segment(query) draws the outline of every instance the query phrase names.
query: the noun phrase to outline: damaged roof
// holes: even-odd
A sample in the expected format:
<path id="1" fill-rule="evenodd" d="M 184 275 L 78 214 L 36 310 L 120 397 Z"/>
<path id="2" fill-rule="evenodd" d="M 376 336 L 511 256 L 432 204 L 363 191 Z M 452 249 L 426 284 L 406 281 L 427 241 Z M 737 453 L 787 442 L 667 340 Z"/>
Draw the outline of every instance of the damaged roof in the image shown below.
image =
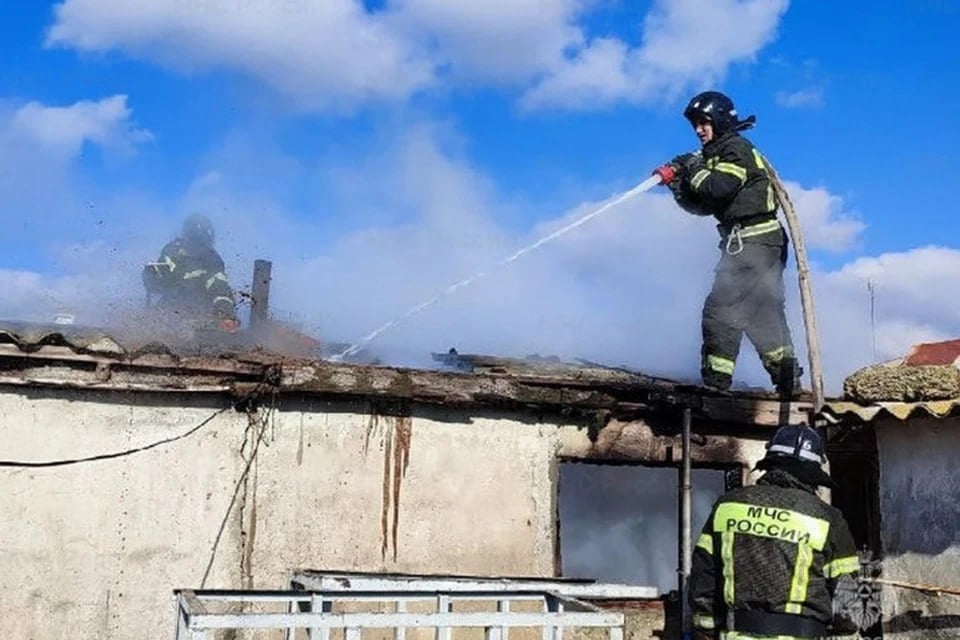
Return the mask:
<path id="1" fill-rule="evenodd" d="M 252 388 L 269 385 L 274 392 L 324 396 L 333 399 L 354 399 L 462 407 L 512 408 L 544 414 L 579 415 L 600 418 L 632 419 L 655 412 L 690 408 L 697 419 L 733 425 L 772 427 L 787 419 L 794 423 L 805 423 L 813 405 L 807 396 L 790 403 L 782 403 L 771 393 L 759 391 L 716 392 L 692 384 L 648 376 L 638 372 L 581 361 L 570 363 L 551 358 L 516 359 L 449 353 L 434 357 L 443 370 L 405 368 L 360 362 L 332 362 L 319 357 L 317 348 L 300 355 L 265 350 L 261 345 L 239 341 L 202 348 L 181 344 L 175 350 L 162 343 L 141 339 L 122 340 L 97 329 L 68 326 L 0 324 L 0 386 L 37 386 L 124 391 L 226 393 L 241 397 Z"/>

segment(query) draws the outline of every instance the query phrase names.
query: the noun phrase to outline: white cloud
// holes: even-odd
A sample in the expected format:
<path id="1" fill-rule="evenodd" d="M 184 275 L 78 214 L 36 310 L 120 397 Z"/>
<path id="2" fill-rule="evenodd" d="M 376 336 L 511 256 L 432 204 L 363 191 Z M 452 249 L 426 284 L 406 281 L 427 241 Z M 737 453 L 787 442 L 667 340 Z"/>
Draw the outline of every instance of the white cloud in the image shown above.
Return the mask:
<path id="1" fill-rule="evenodd" d="M 942 247 L 923 247 L 905 251 L 885 253 L 878 256 L 858 258 L 836 270 L 812 274 L 823 344 L 823 354 L 828 386 L 838 393 L 843 378 L 862 366 L 876 362 L 904 356 L 913 344 L 960 337 L 960 283 L 955 275 L 960 267 L 960 250 Z M 874 289 L 875 314 L 872 321 L 868 286 L 871 282 Z"/>
<path id="2" fill-rule="evenodd" d="M 780 20 L 788 6 L 787 0 L 718 0 L 708 3 L 692 0 L 657 0 L 644 21 L 640 46 L 632 47 L 619 40 L 598 38 L 564 59 L 561 64 L 551 69 L 523 98 L 524 107 L 601 108 L 618 101 L 641 103 L 674 98 L 683 91 L 720 83 L 732 63 L 753 61 L 758 51 L 775 38 Z"/>
<path id="3" fill-rule="evenodd" d="M 297 0 L 287 1 L 207 0 L 201 1 L 139 0 L 118 4 L 111 0 L 67 0 L 56 7 L 56 19 L 47 36 L 47 45 L 69 46 L 85 51 L 106 51 L 116 49 L 189 73 L 216 68 L 243 71 L 307 107 L 342 107 L 366 101 L 403 98 L 432 81 L 431 64 L 389 26 L 386 16 L 366 12 L 356 0 Z"/>
<path id="4" fill-rule="evenodd" d="M 30 269 L 35 265 L 55 261 L 61 247 L 89 241 L 106 233 L 117 236 L 119 230 L 128 224 L 129 202 L 122 202 L 112 190 L 102 183 L 84 183 L 75 169 L 84 145 L 95 145 L 112 154 L 127 154 L 152 137 L 150 133 L 136 125 L 124 96 L 119 95 L 98 100 L 82 100 L 68 106 L 53 106 L 32 102 L 24 104 L 5 101 L 0 108 L 0 147 L 5 151 L 0 157 L 0 198 L 4 203 L 4 232 L 0 237 L 0 253 L 6 256 L 3 266 Z M 146 229 L 146 209 L 137 197 L 136 208 L 139 224 L 130 226 L 129 230 Z"/>
<path id="5" fill-rule="evenodd" d="M 960 333 L 951 334 L 946 332 L 944 327 L 936 327 L 919 321 L 907 319 L 903 320 L 887 320 L 880 322 L 876 330 L 876 357 L 871 360 L 883 361 L 906 356 L 913 345 L 924 343 L 956 339 Z"/>
<path id="6" fill-rule="evenodd" d="M 138 144 L 151 140 L 153 136 L 150 132 L 135 125 L 132 120 L 132 111 L 127 105 L 127 95 L 115 95 L 97 101 L 83 100 L 66 107 L 44 105 L 37 102 L 30 102 L 20 107 L 13 115 L 10 122 L 10 131 L 26 136 L 31 140 L 50 149 L 63 151 L 69 156 L 76 155 L 85 142 L 91 142 L 106 148 L 119 151 L 130 151 Z"/>
<path id="7" fill-rule="evenodd" d="M 588 41 L 584 19 L 597 0 L 389 0 L 381 11 L 368 11 L 359 0 L 206 0 L 202 1 L 136 0 L 119 5 L 111 0 L 65 0 L 56 6 L 55 21 L 47 35 L 47 46 L 63 46 L 85 51 L 120 51 L 187 73 L 213 69 L 235 70 L 247 74 L 309 109 L 350 108 L 374 101 L 401 100 L 446 81 L 468 86 L 513 86 L 526 91 L 521 101 L 525 107 L 598 108 L 622 101 L 638 103 L 669 98 L 690 88 L 718 82 L 733 63 L 750 61 L 774 37 L 788 0 L 717 0 L 708 4 L 692 0 L 656 0 L 642 27 L 642 42 L 637 46 L 603 33 Z"/>
<path id="8" fill-rule="evenodd" d="M 577 17 L 586 9 L 587 0 L 489 0 L 482 2 L 447 0 L 395 0 L 391 4 L 400 24 L 406 29 L 412 39 L 436 42 L 434 52 L 439 66 L 450 65 L 452 74 L 458 78 L 496 83 L 524 81 L 561 60 L 565 49 L 582 45 L 584 39 L 581 27 L 576 24 Z"/>
<path id="9" fill-rule="evenodd" d="M 903 320 L 913 317 L 923 319 L 924 323 L 944 329 L 960 336 L 960 306 L 951 302 L 960 299 L 960 282 L 956 276 L 960 271 L 960 251 L 947 247 L 927 246 L 900 252 L 893 252 L 874 257 L 860 257 L 835 272 L 834 278 L 838 286 L 858 286 L 865 287 L 868 282 L 874 287 L 878 311 L 885 317 Z"/>
<path id="10" fill-rule="evenodd" d="M 528 110 L 549 107 L 560 107 L 574 109 L 602 109 L 624 98 L 647 96 L 656 86 L 654 79 L 633 74 L 627 66 L 631 53 L 627 44 L 615 38 L 597 38 L 587 47 L 578 51 L 575 57 L 559 64 L 543 79 L 537 82 L 521 99 L 521 105 Z"/>
<path id="11" fill-rule="evenodd" d="M 777 104 L 784 107 L 789 108 L 820 107 L 824 106 L 824 89 L 820 86 L 812 86 L 793 92 L 780 91 L 776 93 L 775 98 Z"/>
<path id="12" fill-rule="evenodd" d="M 842 198 L 822 188 L 806 189 L 795 183 L 786 180 L 785 186 L 790 196 L 800 220 L 804 241 L 808 248 L 838 253 L 848 250 L 853 246 L 866 226 L 857 215 L 846 210 Z"/>

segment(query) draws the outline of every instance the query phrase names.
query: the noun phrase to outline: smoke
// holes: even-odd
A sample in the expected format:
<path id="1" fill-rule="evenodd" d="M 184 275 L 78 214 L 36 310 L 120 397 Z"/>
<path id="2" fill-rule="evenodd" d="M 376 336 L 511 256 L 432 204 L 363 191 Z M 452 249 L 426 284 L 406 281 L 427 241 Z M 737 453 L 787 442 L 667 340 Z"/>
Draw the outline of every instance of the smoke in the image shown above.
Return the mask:
<path id="1" fill-rule="evenodd" d="M 567 577 L 595 579 L 615 583 L 656 586 L 662 594 L 678 588 L 678 478 L 676 469 L 629 466 L 611 466 L 569 463 L 561 466 L 559 495 L 560 545 L 563 575 Z M 723 491 L 723 471 L 697 469 L 692 471 L 691 529 L 694 545 L 715 501 Z"/>
<path id="2" fill-rule="evenodd" d="M 290 157 L 268 142 L 236 133 L 205 156 L 191 185 L 168 196 L 105 187 L 76 169 L 77 156 L 34 144 L 8 125 L 0 133 L 10 152 L 4 156 L 3 197 L 12 204 L 2 244 L 11 261 L 0 274 L 0 318 L 48 322 L 56 312 L 73 313 L 81 325 L 140 324 L 144 305 L 139 271 L 178 230 L 183 216 L 199 210 L 213 218 L 229 276 L 237 289 L 248 290 L 255 258 L 273 261 L 271 307 L 275 315 L 328 342 L 351 343 L 464 278 L 486 271 L 521 247 L 586 214 L 647 176 L 626 176 L 618 184 L 595 185 L 584 191 L 580 202 L 528 202 L 520 195 L 504 191 L 468 159 L 457 131 L 438 125 L 413 124 L 377 136 L 365 149 L 308 161 Z M 718 238 L 710 220 L 682 214 L 662 190 L 638 196 L 441 301 L 367 345 L 385 361 L 431 367 L 429 352 L 448 350 L 522 357 L 534 354 L 587 359 L 682 379 L 695 379 L 699 368 L 700 308 L 711 282 Z M 960 251 L 926 248 L 853 261 L 835 270 L 814 265 L 813 279 L 829 390 L 836 394 L 844 376 L 876 359 L 901 355 L 914 341 L 955 334 L 960 312 L 954 274 Z M 859 242 L 860 216 L 827 190 L 790 184 L 813 256 L 846 254 Z M 735 377 L 739 384 L 769 386 L 769 381 L 745 340 Z M 805 357 L 794 270 L 787 270 L 788 310 L 795 341 Z M 116 132 L 130 131 L 141 144 L 144 137 L 124 109 L 105 112 L 117 120 Z M 866 282 L 875 283 L 878 322 L 871 330 Z M 944 294 L 927 298 L 917 293 L 935 288 Z M 540 220 L 527 227 L 519 220 Z"/>

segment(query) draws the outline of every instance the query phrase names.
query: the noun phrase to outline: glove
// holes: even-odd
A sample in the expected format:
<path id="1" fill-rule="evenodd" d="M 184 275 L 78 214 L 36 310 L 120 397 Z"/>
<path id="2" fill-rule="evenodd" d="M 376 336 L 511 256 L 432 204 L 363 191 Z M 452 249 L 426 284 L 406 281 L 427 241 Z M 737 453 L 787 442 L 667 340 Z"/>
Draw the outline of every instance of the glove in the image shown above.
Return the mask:
<path id="1" fill-rule="evenodd" d="M 676 193 L 675 187 L 684 179 L 695 173 L 703 164 L 701 152 L 693 152 L 677 156 L 668 163 L 660 167 L 653 171 L 653 175 L 658 175 L 661 179 L 661 184 L 668 186 Z"/>
<path id="2" fill-rule="evenodd" d="M 669 188 L 673 195 L 675 200 L 679 201 L 687 195 L 687 191 L 684 187 L 684 182 L 683 178 L 678 176 L 665 186 Z"/>
<path id="3" fill-rule="evenodd" d="M 219 323 L 220 330 L 230 333 L 234 333 L 239 330 L 239 322 L 235 319 L 222 319 Z"/>
<path id="4" fill-rule="evenodd" d="M 692 175 L 704 165 L 701 152 L 692 152 L 679 155 L 672 160 L 670 164 L 676 167 L 676 171 L 679 178 L 684 179 Z"/>

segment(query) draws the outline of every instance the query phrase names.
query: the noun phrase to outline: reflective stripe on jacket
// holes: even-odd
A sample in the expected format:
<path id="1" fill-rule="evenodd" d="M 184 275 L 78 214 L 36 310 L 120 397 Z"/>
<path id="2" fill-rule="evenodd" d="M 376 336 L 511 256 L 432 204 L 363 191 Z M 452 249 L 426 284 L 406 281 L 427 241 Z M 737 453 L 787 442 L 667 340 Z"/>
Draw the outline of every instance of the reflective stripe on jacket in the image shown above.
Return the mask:
<path id="1" fill-rule="evenodd" d="M 155 272 L 153 284 L 166 302 L 178 307 L 209 311 L 223 318 L 235 318 L 235 297 L 225 272 L 224 262 L 219 254 L 211 247 L 190 244 L 178 238 L 168 244 L 162 249 L 160 259 L 151 265 Z"/>
<path id="2" fill-rule="evenodd" d="M 704 145 L 702 151 L 704 163 L 703 167 L 686 178 L 691 196 L 698 209 L 709 211 L 721 224 L 731 226 L 744 218 L 753 218 L 766 214 L 775 214 L 778 205 L 764 159 L 751 142 L 737 133 L 730 133 Z"/>
<path id="3" fill-rule="evenodd" d="M 759 611 L 800 616 L 829 626 L 833 619 L 832 595 L 839 576 L 859 572 L 859 561 L 849 528 L 838 510 L 819 499 L 810 487 L 783 471 L 771 469 L 755 485 L 732 490 L 718 500 L 696 544 L 690 581 L 690 596 L 694 626 L 701 629 L 734 631 L 732 621 L 736 611 Z"/>

